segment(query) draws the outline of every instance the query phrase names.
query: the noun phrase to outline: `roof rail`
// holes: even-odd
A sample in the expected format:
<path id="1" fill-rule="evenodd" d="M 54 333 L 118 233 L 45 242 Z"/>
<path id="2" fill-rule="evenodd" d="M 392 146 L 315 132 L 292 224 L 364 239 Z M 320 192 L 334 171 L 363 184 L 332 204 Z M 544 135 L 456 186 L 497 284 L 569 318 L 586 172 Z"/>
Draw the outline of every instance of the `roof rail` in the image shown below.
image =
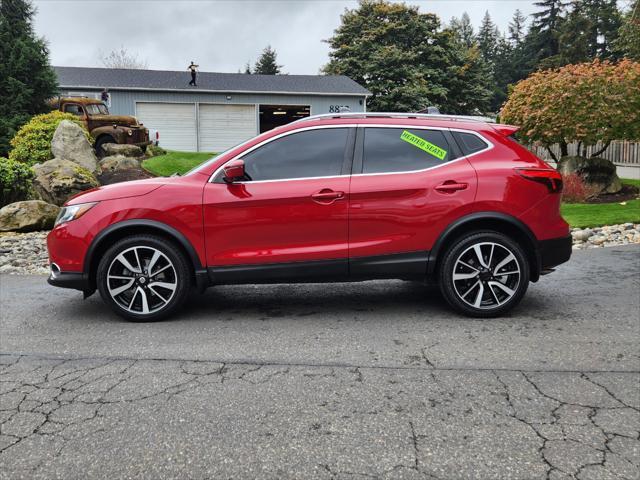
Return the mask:
<path id="1" fill-rule="evenodd" d="M 291 123 L 298 123 L 313 120 L 351 118 L 397 118 L 420 119 L 430 119 L 474 122 L 495 123 L 495 120 L 489 117 L 456 115 L 436 114 L 432 114 L 392 112 L 344 112 L 342 113 L 334 113 L 313 115 L 299 119 Z"/>

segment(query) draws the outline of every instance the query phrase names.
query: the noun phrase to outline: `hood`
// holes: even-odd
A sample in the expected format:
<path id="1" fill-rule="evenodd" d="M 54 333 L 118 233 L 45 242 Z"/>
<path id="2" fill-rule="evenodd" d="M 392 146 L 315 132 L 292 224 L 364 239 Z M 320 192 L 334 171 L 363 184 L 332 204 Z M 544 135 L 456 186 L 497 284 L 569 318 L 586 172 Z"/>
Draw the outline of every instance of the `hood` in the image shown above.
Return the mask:
<path id="1" fill-rule="evenodd" d="M 117 183 L 96 188 L 82 192 L 74 196 L 67 200 L 66 204 L 69 205 L 92 202 L 140 196 L 148 194 L 166 184 L 172 181 L 168 178 L 159 177 L 149 179 L 132 181 Z"/>
<path id="2" fill-rule="evenodd" d="M 139 126 L 137 119 L 133 116 L 121 115 L 90 115 L 90 120 L 94 122 L 98 122 L 111 125 L 114 124 L 123 126 L 127 126 L 134 127 Z"/>

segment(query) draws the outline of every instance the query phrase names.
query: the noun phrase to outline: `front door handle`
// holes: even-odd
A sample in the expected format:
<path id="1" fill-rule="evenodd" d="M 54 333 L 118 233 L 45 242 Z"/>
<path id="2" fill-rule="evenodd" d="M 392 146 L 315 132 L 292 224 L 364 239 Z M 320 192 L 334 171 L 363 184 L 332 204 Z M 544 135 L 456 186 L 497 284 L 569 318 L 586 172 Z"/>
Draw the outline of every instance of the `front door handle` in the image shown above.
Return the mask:
<path id="1" fill-rule="evenodd" d="M 332 203 L 336 200 L 340 199 L 344 197 L 344 192 L 340 191 L 334 191 L 330 189 L 326 188 L 311 195 L 312 198 L 315 202 L 323 204 L 328 204 Z"/>
<path id="2" fill-rule="evenodd" d="M 449 194 L 458 191 L 467 189 L 468 185 L 467 183 L 463 183 L 449 180 L 435 187 L 435 190 L 441 193 L 445 193 Z"/>

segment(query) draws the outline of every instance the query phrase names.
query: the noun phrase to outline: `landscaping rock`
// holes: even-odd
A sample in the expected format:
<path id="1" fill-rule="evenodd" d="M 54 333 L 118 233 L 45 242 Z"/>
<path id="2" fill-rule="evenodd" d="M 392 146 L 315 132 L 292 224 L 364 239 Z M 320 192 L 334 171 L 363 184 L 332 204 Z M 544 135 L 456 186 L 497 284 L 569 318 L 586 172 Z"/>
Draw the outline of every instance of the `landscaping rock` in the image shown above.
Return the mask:
<path id="1" fill-rule="evenodd" d="M 62 120 L 58 126 L 54 134 L 51 145 L 52 154 L 57 159 L 70 161 L 79 165 L 92 173 L 96 172 L 98 166 L 96 156 L 92 147 L 86 137 L 84 132 L 80 126 L 68 120 Z"/>
<path id="2" fill-rule="evenodd" d="M 45 275 L 49 273 L 48 262 L 48 253 L 46 245 L 46 241 L 47 231 L 38 231 L 27 233 L 0 233 L 0 273 L 9 274 L 41 274 Z"/>
<path id="3" fill-rule="evenodd" d="M 134 158 L 122 155 L 114 155 L 105 157 L 99 162 L 101 172 L 113 172 L 123 170 L 131 169 L 135 169 L 140 167 L 139 161 Z"/>
<path id="4" fill-rule="evenodd" d="M 136 158 L 142 156 L 143 152 L 141 148 L 135 145 L 123 144 L 110 143 L 102 144 L 102 148 L 106 156 L 112 156 L 119 155 Z"/>
<path id="5" fill-rule="evenodd" d="M 611 161 L 597 157 L 590 158 L 578 157 L 564 157 L 560 159 L 558 166 L 558 171 L 563 175 L 577 174 L 582 178 L 585 183 L 597 187 L 601 193 L 618 193 L 622 188 L 622 184 L 616 172 L 616 167 Z"/>
<path id="6" fill-rule="evenodd" d="M 152 157 L 166 154 L 168 152 L 159 146 L 153 145 L 151 144 L 146 147 L 145 154 L 148 157 Z"/>
<path id="7" fill-rule="evenodd" d="M 39 196 L 44 200 L 50 203 L 60 206 L 71 196 L 75 194 L 98 186 L 98 182 L 91 172 L 76 164 L 68 160 L 54 159 L 43 163 L 37 164 L 33 167 L 35 172 L 34 187 Z"/>
<path id="8" fill-rule="evenodd" d="M 572 236 L 574 240 L 581 241 L 583 242 L 588 240 L 592 235 L 593 237 L 593 233 L 590 229 L 587 229 L 583 230 L 577 230 L 572 232 Z"/>
<path id="9" fill-rule="evenodd" d="M 9 204 L 0 209 L 0 231 L 7 231 L 26 232 L 51 229 L 60 210 L 58 206 L 50 204 L 40 200 L 31 200 L 27 201 L 22 201 Z"/>

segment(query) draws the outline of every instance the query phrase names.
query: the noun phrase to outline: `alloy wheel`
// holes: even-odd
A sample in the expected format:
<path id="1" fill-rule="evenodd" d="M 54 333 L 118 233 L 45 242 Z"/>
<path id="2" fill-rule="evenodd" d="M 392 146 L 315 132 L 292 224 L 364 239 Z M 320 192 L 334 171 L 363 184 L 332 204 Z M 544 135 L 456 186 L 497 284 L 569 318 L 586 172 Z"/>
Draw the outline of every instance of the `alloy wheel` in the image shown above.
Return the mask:
<path id="1" fill-rule="evenodd" d="M 487 310 L 498 308 L 510 300 L 516 293 L 521 280 L 521 269 L 517 259 L 513 252 L 505 246 L 494 242 L 481 242 L 473 245 L 464 250 L 456 259 L 453 272 L 453 284 L 455 292 L 462 301 L 473 308 Z"/>
<path id="2" fill-rule="evenodd" d="M 158 249 L 148 246 L 134 246 L 124 250 L 115 257 L 109 266 L 107 273 L 107 288 L 110 296 L 120 307 L 128 312 L 136 314 L 151 314 L 159 311 L 169 304 L 175 293 L 178 286 L 178 278 L 175 267 L 169 258 Z"/>

